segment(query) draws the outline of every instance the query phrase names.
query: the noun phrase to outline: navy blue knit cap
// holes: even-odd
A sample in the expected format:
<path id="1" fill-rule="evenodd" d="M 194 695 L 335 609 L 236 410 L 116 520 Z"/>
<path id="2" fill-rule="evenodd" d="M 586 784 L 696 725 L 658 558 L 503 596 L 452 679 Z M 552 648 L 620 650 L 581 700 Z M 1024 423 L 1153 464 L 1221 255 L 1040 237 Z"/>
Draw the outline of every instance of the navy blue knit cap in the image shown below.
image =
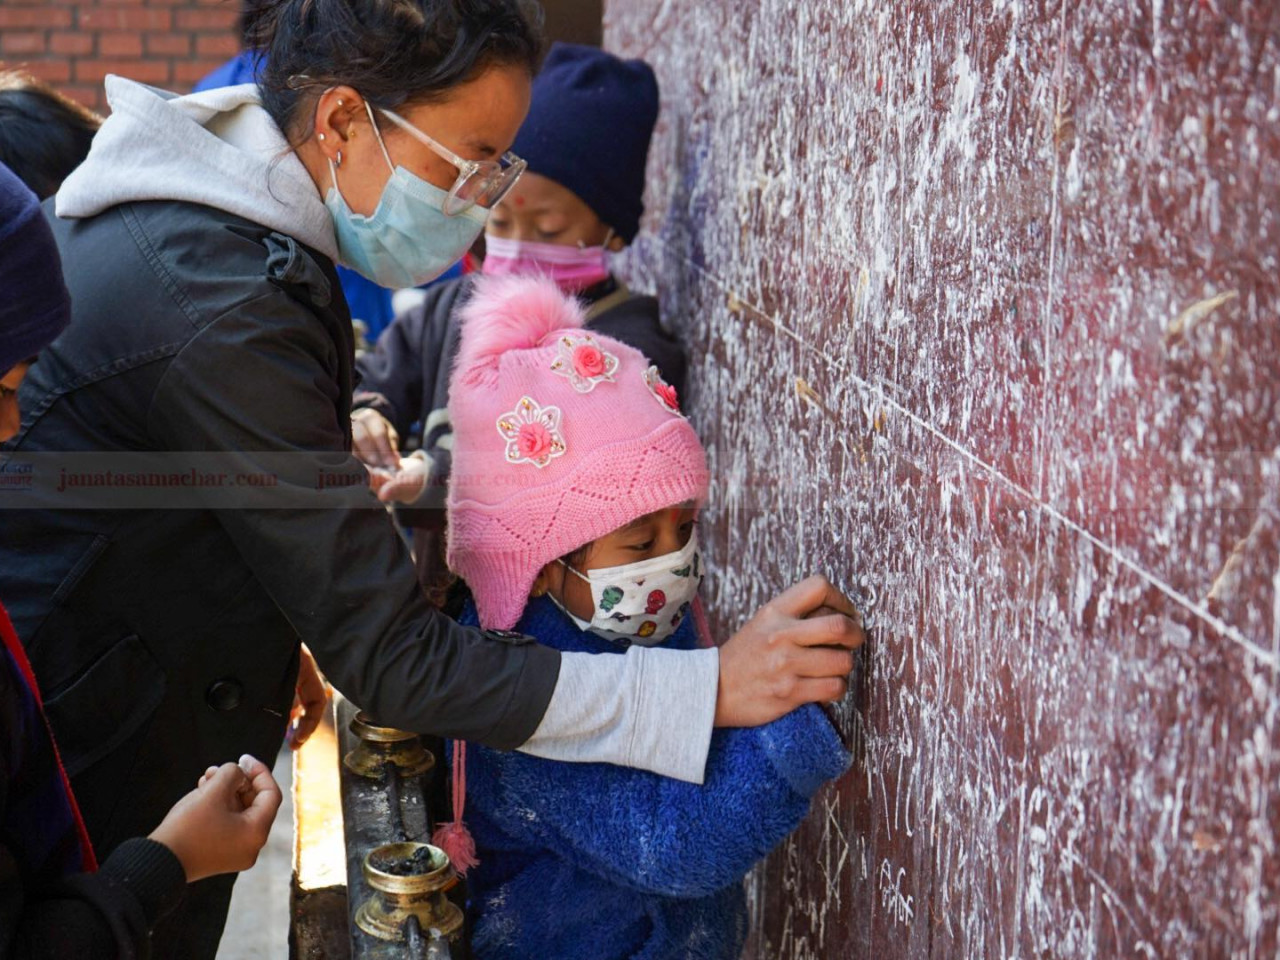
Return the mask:
<path id="1" fill-rule="evenodd" d="M 579 196 L 598 216 L 628 243 L 636 236 L 643 207 L 646 158 L 659 107 L 658 85 L 652 69 L 641 60 L 624 60 L 593 47 L 563 43 L 554 43 L 533 83 L 531 108 L 511 150 L 528 162 L 529 170 L 559 183 Z"/>
<path id="2" fill-rule="evenodd" d="M 51 230 L 40 208 L 37 198 L 9 168 L 0 163 L 0 377 L 17 365 L 35 356 L 65 329 L 70 319 L 70 298 L 63 279 L 59 255 Z"/>

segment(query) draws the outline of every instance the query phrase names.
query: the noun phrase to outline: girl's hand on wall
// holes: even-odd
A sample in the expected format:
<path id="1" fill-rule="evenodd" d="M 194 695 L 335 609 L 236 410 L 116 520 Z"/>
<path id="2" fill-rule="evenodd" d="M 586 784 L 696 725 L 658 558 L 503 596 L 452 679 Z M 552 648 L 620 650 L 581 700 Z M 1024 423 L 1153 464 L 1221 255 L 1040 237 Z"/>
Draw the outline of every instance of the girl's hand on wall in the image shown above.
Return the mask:
<path id="1" fill-rule="evenodd" d="M 853 652 L 865 639 L 857 608 L 824 577 L 816 576 L 795 585 L 767 604 L 736 634 L 720 648 L 720 672 L 715 722 L 717 726 L 756 726 L 776 719 L 805 703 L 835 701 L 844 697 L 854 664 Z"/>

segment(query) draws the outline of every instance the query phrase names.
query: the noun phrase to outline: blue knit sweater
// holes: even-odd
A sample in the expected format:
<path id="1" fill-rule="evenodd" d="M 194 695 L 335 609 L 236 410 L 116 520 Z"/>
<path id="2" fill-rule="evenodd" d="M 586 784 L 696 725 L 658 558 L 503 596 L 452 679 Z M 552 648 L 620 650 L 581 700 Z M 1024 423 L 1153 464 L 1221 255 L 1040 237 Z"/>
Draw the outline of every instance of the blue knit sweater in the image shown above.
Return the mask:
<path id="1" fill-rule="evenodd" d="M 748 922 L 742 881 L 749 869 L 800 824 L 818 787 L 845 771 L 850 761 L 828 719 L 812 704 L 761 728 L 715 730 L 703 786 L 606 764 L 571 764 L 468 745 L 466 820 L 476 840 L 480 864 L 468 874 L 475 917 L 473 944 L 478 960 L 732 960 L 740 955 Z M 516 629 L 562 651 L 621 653 L 619 646 L 578 629 L 552 602 L 542 597 L 531 602 Z M 691 650 L 696 644 L 690 617 L 664 646 Z M 476 624 L 475 608 L 469 604 L 460 622 Z"/>

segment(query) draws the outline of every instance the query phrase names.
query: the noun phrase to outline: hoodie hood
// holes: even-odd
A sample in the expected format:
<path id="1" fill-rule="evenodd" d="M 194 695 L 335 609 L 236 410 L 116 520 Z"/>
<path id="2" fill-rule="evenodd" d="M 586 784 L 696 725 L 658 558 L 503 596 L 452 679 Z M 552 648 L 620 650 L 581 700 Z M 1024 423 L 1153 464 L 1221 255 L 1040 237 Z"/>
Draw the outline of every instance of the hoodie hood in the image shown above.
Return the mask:
<path id="1" fill-rule="evenodd" d="M 56 197 L 56 214 L 63 218 L 88 218 L 122 203 L 151 200 L 187 201 L 219 209 L 274 229 L 316 249 L 337 262 L 337 245 L 331 217 L 312 179 L 262 104 L 256 84 L 246 84 L 180 96 L 115 76 L 106 77 L 106 93 L 112 112 L 96 135 L 86 160 L 65 180 Z"/>

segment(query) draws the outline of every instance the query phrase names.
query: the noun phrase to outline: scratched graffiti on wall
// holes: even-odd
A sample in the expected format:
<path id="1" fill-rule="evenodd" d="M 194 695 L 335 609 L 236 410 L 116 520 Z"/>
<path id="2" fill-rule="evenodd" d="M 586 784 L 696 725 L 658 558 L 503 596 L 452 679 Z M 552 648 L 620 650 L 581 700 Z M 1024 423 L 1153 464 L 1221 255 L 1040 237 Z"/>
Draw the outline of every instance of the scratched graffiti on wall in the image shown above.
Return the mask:
<path id="1" fill-rule="evenodd" d="M 707 516 L 711 609 L 723 631 L 781 586 L 819 570 L 864 600 L 873 638 L 839 718 L 858 759 L 852 774 L 819 796 L 804 827 L 750 879 L 753 957 L 1276 957 L 1280 920 L 1280 310 L 1280 6 L 1266 0 L 1084 0 L 1077 2 L 615 0 L 606 6 L 605 46 L 654 63 L 664 95 L 652 156 L 646 231 L 627 259 L 634 283 L 655 290 L 695 355 L 689 408 L 709 447 L 717 484 Z"/>

